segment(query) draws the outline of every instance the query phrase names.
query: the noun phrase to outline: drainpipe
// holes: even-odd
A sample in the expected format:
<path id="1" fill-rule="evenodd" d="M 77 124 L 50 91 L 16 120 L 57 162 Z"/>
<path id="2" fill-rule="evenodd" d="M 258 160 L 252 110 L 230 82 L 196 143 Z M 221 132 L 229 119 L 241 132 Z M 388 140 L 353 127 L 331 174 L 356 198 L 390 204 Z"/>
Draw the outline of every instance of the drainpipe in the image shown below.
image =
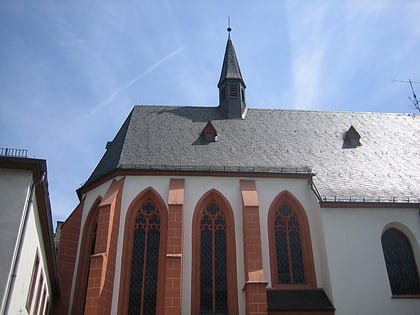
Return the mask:
<path id="1" fill-rule="evenodd" d="M 12 259 L 11 268 L 12 272 L 6 286 L 5 295 L 3 302 L 1 311 L 1 315 L 7 315 L 8 311 L 10 299 L 10 294 L 14 286 L 15 281 L 16 277 L 16 271 L 18 263 L 20 259 L 22 248 L 22 241 L 23 235 L 25 231 L 29 215 L 29 211 L 30 207 L 33 202 L 33 198 L 35 187 L 40 184 L 44 182 L 46 175 L 45 171 L 41 177 L 38 181 L 32 183 L 30 188 L 29 197 L 23 212 L 21 222 L 18 233 L 16 242 L 17 248 Z"/>
<path id="2" fill-rule="evenodd" d="M 319 203 L 322 203 L 323 201 L 323 200 L 318 190 L 313 181 L 312 175 L 308 181 L 308 185 L 309 183 L 310 188 L 315 195 L 318 200 Z"/>

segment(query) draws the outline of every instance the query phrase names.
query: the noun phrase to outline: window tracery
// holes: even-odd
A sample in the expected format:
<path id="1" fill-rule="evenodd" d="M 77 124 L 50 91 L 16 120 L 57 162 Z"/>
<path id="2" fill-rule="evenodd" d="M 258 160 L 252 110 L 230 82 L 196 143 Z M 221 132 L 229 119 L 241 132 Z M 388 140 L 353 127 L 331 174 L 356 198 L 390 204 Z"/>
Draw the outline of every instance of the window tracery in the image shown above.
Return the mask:
<path id="1" fill-rule="evenodd" d="M 272 286 L 279 288 L 303 287 L 312 288 L 316 287 L 316 282 L 309 227 L 305 211 L 299 202 L 288 191 L 284 191 L 277 196 L 271 205 L 268 216 L 269 246 L 270 244 L 270 262 Z"/>
<path id="2" fill-rule="evenodd" d="M 211 203 L 202 213 L 200 229 L 201 231 L 200 284 L 200 311 L 206 313 L 214 314 L 227 312 L 227 289 L 226 240 L 226 230 L 225 217 L 222 209 L 215 203 Z"/>
<path id="3" fill-rule="evenodd" d="M 394 295 L 403 295 L 420 294 L 420 280 L 411 245 L 407 237 L 400 231 L 394 228 L 388 228 L 382 235 L 381 240 L 385 262 L 392 293 Z"/>
<path id="4" fill-rule="evenodd" d="M 192 258 L 192 287 L 191 308 L 192 314 L 238 314 L 236 267 L 235 233 L 233 212 L 227 200 L 217 191 L 213 189 L 205 194 L 198 202 L 193 216 L 192 237 L 192 245 L 193 249 Z"/>
<path id="5" fill-rule="evenodd" d="M 276 244 L 277 268 L 278 277 L 277 280 L 279 284 L 306 284 L 303 260 L 299 221 L 294 210 L 290 208 L 286 203 L 278 207 L 276 211 L 275 218 L 274 229 Z"/>
<path id="6" fill-rule="evenodd" d="M 129 297 L 129 313 L 138 314 L 155 314 L 156 310 L 157 285 L 159 258 L 160 234 L 160 215 L 158 210 L 151 200 L 146 200 L 140 208 L 135 219 L 134 226 L 134 235 L 131 268 L 130 290 Z"/>
<path id="7" fill-rule="evenodd" d="M 166 206 L 160 195 L 153 188 L 149 187 L 140 193 L 131 203 L 128 209 L 125 221 L 123 252 L 121 267 L 120 291 L 118 309 L 118 314 L 134 314 L 138 315 L 161 314 L 163 310 L 165 285 L 164 273 L 165 267 L 165 257 L 167 242 L 167 234 L 168 214 Z"/>

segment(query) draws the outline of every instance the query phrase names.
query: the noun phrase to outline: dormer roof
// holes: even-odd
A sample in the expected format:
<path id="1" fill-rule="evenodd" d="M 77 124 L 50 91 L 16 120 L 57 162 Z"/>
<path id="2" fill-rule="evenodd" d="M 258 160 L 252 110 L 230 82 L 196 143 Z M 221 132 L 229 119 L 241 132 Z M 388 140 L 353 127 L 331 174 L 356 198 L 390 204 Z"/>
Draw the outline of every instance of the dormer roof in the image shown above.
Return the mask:
<path id="1" fill-rule="evenodd" d="M 361 136 L 360 135 L 353 125 L 351 125 L 348 130 L 344 133 L 343 140 L 344 140 L 343 147 L 344 148 L 353 148 L 357 147 L 361 145 L 360 140 Z"/>
<path id="2" fill-rule="evenodd" d="M 217 131 L 215 127 L 213 125 L 210 120 L 209 120 L 206 125 L 203 129 L 201 133 L 201 135 L 204 140 L 204 141 L 213 142 L 217 141 Z"/>

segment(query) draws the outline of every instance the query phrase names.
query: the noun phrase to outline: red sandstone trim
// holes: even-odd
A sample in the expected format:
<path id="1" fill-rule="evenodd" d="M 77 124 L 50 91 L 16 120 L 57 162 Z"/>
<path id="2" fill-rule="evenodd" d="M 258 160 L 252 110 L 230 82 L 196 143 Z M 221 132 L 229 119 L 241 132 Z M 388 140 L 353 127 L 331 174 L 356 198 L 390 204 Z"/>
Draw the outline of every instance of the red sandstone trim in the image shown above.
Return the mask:
<path id="1" fill-rule="evenodd" d="M 183 244 L 183 215 L 184 193 L 184 179 L 171 179 L 169 187 L 168 200 L 169 213 L 168 214 L 168 235 L 166 261 L 165 290 L 165 294 L 164 315 L 180 315 L 182 306 L 182 266 Z"/>
<path id="2" fill-rule="evenodd" d="M 267 315 L 267 302 L 266 289 L 267 283 L 264 276 L 262 257 L 259 205 L 258 196 L 256 189 L 255 181 L 249 181 L 241 180 L 240 184 L 242 200 L 243 238 L 244 253 L 245 277 L 246 282 L 244 288 L 246 300 L 246 315 Z"/>
<path id="3" fill-rule="evenodd" d="M 60 242 L 58 250 L 57 262 L 58 264 L 58 273 L 60 284 L 60 298 L 54 305 L 53 314 L 68 314 L 71 294 L 73 276 L 74 276 L 78 244 L 80 234 L 82 213 L 83 213 L 84 199 L 83 199 L 70 215 L 62 226 L 61 233 Z"/>
<path id="4" fill-rule="evenodd" d="M 94 227 L 97 221 L 98 213 L 98 206 L 102 200 L 102 196 L 98 196 L 89 211 L 87 217 L 85 221 L 80 245 L 78 265 L 75 285 L 74 296 L 71 310 L 71 314 L 77 315 L 83 313 L 85 306 L 89 271 L 90 257 L 90 252 L 93 239 L 93 233 Z"/>
<path id="5" fill-rule="evenodd" d="M 88 283 L 85 306 L 85 314 L 111 314 L 113 292 L 115 271 L 116 257 L 121 206 L 121 196 L 124 182 L 124 178 L 118 181 L 114 180 L 111 184 L 108 190 L 98 207 L 99 208 L 94 255 L 90 257 L 90 261 Z"/>

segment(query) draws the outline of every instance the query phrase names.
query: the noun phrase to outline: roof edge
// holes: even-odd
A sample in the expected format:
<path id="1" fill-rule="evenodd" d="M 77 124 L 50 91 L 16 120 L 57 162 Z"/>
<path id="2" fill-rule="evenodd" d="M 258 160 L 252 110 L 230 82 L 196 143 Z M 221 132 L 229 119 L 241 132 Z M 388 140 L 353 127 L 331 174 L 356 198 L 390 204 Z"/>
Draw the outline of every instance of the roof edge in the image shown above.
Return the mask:
<path id="1" fill-rule="evenodd" d="M 383 199 L 383 201 L 375 201 L 371 200 L 359 201 L 351 201 L 350 202 L 351 198 L 346 201 L 323 201 L 319 202 L 321 208 L 411 208 L 420 209 L 420 197 L 414 198 L 409 199 L 405 198 L 407 201 L 400 201 L 405 199 L 403 197 L 396 199 L 393 200 L 395 201 Z"/>
<path id="2" fill-rule="evenodd" d="M 96 187 L 109 180 L 117 176 L 130 175 L 140 175 L 145 174 L 149 175 L 154 174 L 158 176 L 175 176 L 179 175 L 184 176 L 248 176 L 265 177 L 310 178 L 314 175 L 309 167 L 262 167 L 226 166 L 222 166 L 168 165 L 132 165 L 124 164 L 91 181 L 88 181 L 76 190 L 79 200 L 82 200 L 83 195 L 91 188 Z"/>

